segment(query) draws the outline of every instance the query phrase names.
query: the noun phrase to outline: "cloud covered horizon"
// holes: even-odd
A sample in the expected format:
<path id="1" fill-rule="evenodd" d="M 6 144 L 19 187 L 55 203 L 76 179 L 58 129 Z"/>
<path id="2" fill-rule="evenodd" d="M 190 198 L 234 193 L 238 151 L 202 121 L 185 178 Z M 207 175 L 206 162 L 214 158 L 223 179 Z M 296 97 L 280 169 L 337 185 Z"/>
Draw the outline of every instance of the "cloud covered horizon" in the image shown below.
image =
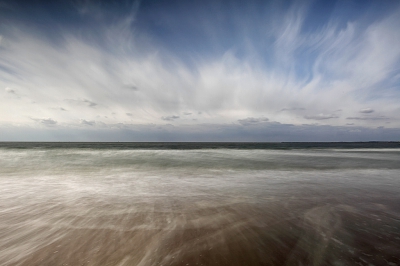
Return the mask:
<path id="1" fill-rule="evenodd" d="M 218 139 L 277 141 L 302 139 L 305 132 L 317 140 L 399 140 L 400 118 L 400 19 L 400 4 L 392 1 L 366 1 L 362 4 L 357 1 L 333 1 L 329 5 L 322 1 L 254 1 L 244 4 L 240 1 L 140 1 L 110 3 L 94 1 L 58 2 L 27 5 L 17 2 L 0 4 L 0 128 L 3 132 L 0 140 L 10 140 L 19 135 L 19 140 L 29 140 L 29 134 L 24 132 L 43 132 L 34 138 L 44 140 L 50 133 L 64 140 L 85 139 L 89 132 L 102 132 L 98 140 L 121 140 L 130 134 L 143 141 L 163 139 L 161 131 L 173 141 L 188 139 L 203 141 Z"/>

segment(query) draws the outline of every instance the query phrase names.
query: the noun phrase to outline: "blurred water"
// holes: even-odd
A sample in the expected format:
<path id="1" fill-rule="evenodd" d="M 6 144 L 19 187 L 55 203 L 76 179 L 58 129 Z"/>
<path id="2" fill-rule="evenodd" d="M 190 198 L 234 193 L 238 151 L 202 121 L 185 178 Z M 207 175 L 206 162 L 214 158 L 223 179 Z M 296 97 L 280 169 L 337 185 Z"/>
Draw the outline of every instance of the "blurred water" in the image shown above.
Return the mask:
<path id="1" fill-rule="evenodd" d="M 168 146 L 168 144 L 133 146 L 129 144 L 48 144 L 1 143 L 0 148 L 0 265 L 355 265 L 400 265 L 400 148 L 385 146 L 380 148 L 356 145 L 349 147 L 338 146 L 320 147 L 299 146 L 267 149 L 244 146 L 203 146 L 195 144 Z"/>

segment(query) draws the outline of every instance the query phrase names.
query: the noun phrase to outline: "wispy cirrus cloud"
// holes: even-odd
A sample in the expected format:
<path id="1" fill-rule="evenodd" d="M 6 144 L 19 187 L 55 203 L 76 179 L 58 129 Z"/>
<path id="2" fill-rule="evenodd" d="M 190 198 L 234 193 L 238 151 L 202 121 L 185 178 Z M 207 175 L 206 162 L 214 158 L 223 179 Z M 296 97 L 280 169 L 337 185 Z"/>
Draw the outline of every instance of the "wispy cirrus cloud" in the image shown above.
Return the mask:
<path id="1" fill-rule="evenodd" d="M 299 2 L 282 5 L 273 2 L 241 4 L 235 1 L 229 9 L 223 11 L 206 1 L 203 6 L 192 3 L 173 3 L 171 8 L 159 3 L 147 7 L 146 2 L 134 2 L 111 8 L 87 0 L 73 5 L 80 19 L 55 23 L 58 29 L 54 33 L 40 25 L 27 23 L 18 16 L 18 10 L 24 8 L 16 6 L 15 17 L 9 15 L 0 28 L 0 86 L 7 97 L 0 98 L 0 124 L 13 124 L 38 125 L 30 117 L 50 117 L 58 122 L 53 126 L 85 124 L 93 127 L 129 123 L 160 125 L 172 120 L 177 125 L 238 123 L 242 125 L 254 125 L 273 121 L 283 124 L 301 125 L 315 119 L 333 127 L 346 126 L 350 119 L 357 126 L 376 128 L 387 122 L 394 128 L 400 127 L 400 121 L 396 115 L 400 108 L 399 70 L 400 66 L 400 35 L 398 28 L 400 21 L 400 5 L 395 4 L 373 17 L 364 9 L 365 16 L 346 17 L 339 14 L 341 2 L 323 21 L 313 17 L 313 2 Z M 72 25 L 81 25 L 78 32 Z"/>

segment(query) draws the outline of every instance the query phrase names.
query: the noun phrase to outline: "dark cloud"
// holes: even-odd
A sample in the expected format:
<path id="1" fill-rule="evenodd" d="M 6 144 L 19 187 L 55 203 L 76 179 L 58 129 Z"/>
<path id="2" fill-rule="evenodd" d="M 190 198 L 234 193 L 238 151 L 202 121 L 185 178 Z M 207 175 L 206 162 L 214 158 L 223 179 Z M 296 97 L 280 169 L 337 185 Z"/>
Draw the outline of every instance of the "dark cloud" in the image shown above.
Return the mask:
<path id="1" fill-rule="evenodd" d="M 365 117 L 348 117 L 345 119 L 352 120 L 369 120 L 373 121 L 380 120 L 388 120 L 389 118 L 382 116 L 369 116 Z"/>
<path id="2" fill-rule="evenodd" d="M 46 119 L 41 119 L 41 121 L 39 121 L 43 124 L 48 125 L 53 125 L 57 124 L 57 121 L 54 120 L 50 118 Z"/>
<path id="3" fill-rule="evenodd" d="M 268 122 L 270 120 L 267 118 L 262 118 L 264 117 L 258 118 L 249 117 L 244 119 L 239 119 L 238 121 L 241 125 L 245 126 L 259 124 L 264 122 Z"/>
<path id="4" fill-rule="evenodd" d="M 69 111 L 65 109 L 66 108 L 60 107 L 55 107 L 53 108 L 49 108 L 51 109 L 61 111 Z"/>
<path id="5" fill-rule="evenodd" d="M 326 114 L 320 113 L 322 114 L 314 115 L 310 115 L 304 116 L 304 118 L 312 120 L 324 120 L 336 118 L 340 117 L 334 114 Z"/>
<path id="6" fill-rule="evenodd" d="M 174 115 L 172 116 L 164 116 L 160 118 L 163 120 L 168 121 L 172 121 L 176 119 L 178 119 L 181 117 Z"/>
<path id="7" fill-rule="evenodd" d="M 21 95 L 15 90 L 8 87 L 6 87 L 5 90 L 6 93 L 12 97 L 19 99 L 21 99 Z"/>
<path id="8" fill-rule="evenodd" d="M 365 114 L 369 113 L 373 113 L 375 111 L 373 109 L 369 108 L 364 108 L 366 109 L 362 109 L 358 112 L 363 113 L 367 113 Z"/>
<path id="9" fill-rule="evenodd" d="M 57 121 L 54 120 L 50 118 L 45 119 L 41 119 L 33 118 L 31 119 L 43 125 L 48 126 L 53 126 L 57 124 Z"/>
<path id="10" fill-rule="evenodd" d="M 126 115 L 132 117 L 134 115 L 131 113 L 126 113 Z"/>
<path id="11" fill-rule="evenodd" d="M 78 105 L 82 105 L 90 107 L 94 107 L 98 105 L 98 104 L 92 101 L 85 99 L 78 99 L 80 100 L 72 99 L 67 99 L 65 100 L 73 104 Z"/>
<path id="12" fill-rule="evenodd" d="M 82 119 L 81 118 L 80 122 L 82 125 L 93 126 L 97 123 L 94 121 L 89 121 Z"/>
<path id="13" fill-rule="evenodd" d="M 135 85 L 124 85 L 125 88 L 133 91 L 137 91 L 140 89 Z"/>
<path id="14" fill-rule="evenodd" d="M 193 113 L 189 112 L 185 112 L 182 114 L 187 115 L 191 115 Z"/>
<path id="15" fill-rule="evenodd" d="M 7 87 L 6 89 L 5 87 L 5 90 L 7 93 L 17 95 L 16 91 Z"/>
<path id="16" fill-rule="evenodd" d="M 89 107 L 93 107 L 99 105 L 97 103 L 84 99 L 83 102 L 87 104 Z"/>
<path id="17" fill-rule="evenodd" d="M 303 108 L 299 108 L 296 107 L 292 108 L 284 108 L 279 111 L 292 111 L 301 110 L 302 111 L 307 109 Z"/>

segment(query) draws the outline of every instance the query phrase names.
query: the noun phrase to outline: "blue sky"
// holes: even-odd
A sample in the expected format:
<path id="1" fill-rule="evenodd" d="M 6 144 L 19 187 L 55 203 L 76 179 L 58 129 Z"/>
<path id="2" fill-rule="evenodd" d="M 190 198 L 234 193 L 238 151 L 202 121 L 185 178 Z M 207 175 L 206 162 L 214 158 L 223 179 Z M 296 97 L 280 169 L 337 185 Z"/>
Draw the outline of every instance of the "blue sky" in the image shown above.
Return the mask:
<path id="1" fill-rule="evenodd" d="M 400 1 L 391 0 L 375 1 L 148 1 L 0 1 L 0 140 L 97 141 L 345 141 L 400 140 Z"/>

